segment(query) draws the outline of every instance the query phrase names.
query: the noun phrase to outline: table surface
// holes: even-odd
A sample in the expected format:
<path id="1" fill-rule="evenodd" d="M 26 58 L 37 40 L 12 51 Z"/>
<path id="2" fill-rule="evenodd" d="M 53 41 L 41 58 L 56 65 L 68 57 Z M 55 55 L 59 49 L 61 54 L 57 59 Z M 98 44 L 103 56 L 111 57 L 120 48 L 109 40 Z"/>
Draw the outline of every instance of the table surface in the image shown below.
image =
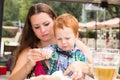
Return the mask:
<path id="1" fill-rule="evenodd" d="M 10 74 L 10 72 L 8 70 L 6 75 L 0 75 L 0 80 L 8 80 L 8 78 Z M 84 80 L 96 80 L 88 76 L 86 76 Z M 120 79 L 116 79 L 116 80 L 120 80 Z"/>
<path id="2" fill-rule="evenodd" d="M 10 73 L 11 72 L 7 71 L 6 75 L 0 75 L 0 80 L 8 80 L 8 78 L 10 74 Z"/>
<path id="3" fill-rule="evenodd" d="M 5 43 L 6 46 L 18 46 L 20 44 L 17 42 L 8 42 L 10 43 Z"/>
<path id="4" fill-rule="evenodd" d="M 86 76 L 84 80 L 96 80 L 88 76 Z M 116 79 L 116 80 L 120 80 L 120 79 Z"/>

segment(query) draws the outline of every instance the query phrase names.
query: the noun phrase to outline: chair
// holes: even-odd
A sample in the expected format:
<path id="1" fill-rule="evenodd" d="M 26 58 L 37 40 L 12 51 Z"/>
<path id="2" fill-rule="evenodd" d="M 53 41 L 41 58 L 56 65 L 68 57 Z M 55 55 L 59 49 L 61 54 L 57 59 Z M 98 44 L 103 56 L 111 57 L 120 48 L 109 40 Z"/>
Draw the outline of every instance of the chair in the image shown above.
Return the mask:
<path id="1" fill-rule="evenodd" d="M 13 53 L 19 44 L 19 42 L 18 44 L 19 38 L 21 34 L 21 32 L 17 32 L 15 38 L 14 36 L 14 41 L 8 41 L 10 40 L 4 41 L 3 46 L 4 47 L 3 50 L 3 54 L 5 57 L 5 53 L 9 52 L 10 54 L 14 54 Z"/>
<path id="2" fill-rule="evenodd" d="M 4 41 L 3 44 L 3 58 L 4 56 L 7 60 L 6 64 L 8 72 L 9 71 L 11 71 L 11 67 L 13 63 L 14 58 L 14 54 L 13 54 L 16 49 L 17 48 L 19 44 L 18 41 L 21 33 L 17 32 L 16 37 L 15 35 L 14 41 Z"/>
<path id="3" fill-rule="evenodd" d="M 8 55 L 4 53 L 8 53 L 12 55 L 13 53 L 16 49 L 18 45 L 18 43 L 15 43 L 11 42 L 8 44 L 7 45 L 4 41 L 4 45 L 3 56 Z"/>
<path id="4" fill-rule="evenodd" d="M 16 49 L 18 45 L 9 45 L 11 44 L 7 45 L 4 43 L 4 51 L 3 55 L 7 60 L 6 64 L 7 68 L 7 71 L 11 71 L 11 67 L 13 63 L 14 58 L 14 54 L 13 54 Z M 8 53 L 9 53 L 9 54 L 8 55 Z"/>

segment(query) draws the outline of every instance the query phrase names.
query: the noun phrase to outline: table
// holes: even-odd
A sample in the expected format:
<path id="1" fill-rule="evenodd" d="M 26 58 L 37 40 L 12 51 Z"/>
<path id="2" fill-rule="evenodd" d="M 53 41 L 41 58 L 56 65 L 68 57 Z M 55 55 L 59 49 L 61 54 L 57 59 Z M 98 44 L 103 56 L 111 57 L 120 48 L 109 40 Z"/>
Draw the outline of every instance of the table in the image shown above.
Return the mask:
<path id="1" fill-rule="evenodd" d="M 7 71 L 6 75 L 0 75 L 0 80 L 8 80 L 8 78 L 10 74 L 10 73 L 11 72 Z"/>
<path id="2" fill-rule="evenodd" d="M 88 76 L 86 76 L 84 80 L 96 80 Z M 120 79 L 116 79 L 116 80 L 120 80 Z"/>

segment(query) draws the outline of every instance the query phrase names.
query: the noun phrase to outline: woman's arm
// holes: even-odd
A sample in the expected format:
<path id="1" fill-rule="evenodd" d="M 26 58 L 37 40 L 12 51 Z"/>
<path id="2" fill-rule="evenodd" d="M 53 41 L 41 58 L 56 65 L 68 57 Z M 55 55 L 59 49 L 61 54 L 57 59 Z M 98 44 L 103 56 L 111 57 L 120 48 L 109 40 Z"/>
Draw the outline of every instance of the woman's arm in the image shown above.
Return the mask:
<path id="1" fill-rule="evenodd" d="M 11 76 L 10 74 L 9 80 L 24 80 L 30 72 L 32 69 L 34 65 L 30 63 L 30 61 L 28 59 L 28 55 L 27 55 L 29 51 L 29 49 L 24 49 L 26 50 L 22 51 L 21 55 L 19 56 L 15 66 L 12 71 Z"/>
<path id="2" fill-rule="evenodd" d="M 40 61 L 45 59 L 45 58 L 41 53 L 41 49 L 35 49 L 37 48 L 32 49 L 28 48 L 29 49 L 26 49 L 23 51 L 22 52 L 18 59 L 14 68 L 12 71 L 11 76 L 10 74 L 9 80 L 22 80 L 26 78 L 27 76 L 31 71 L 35 65 L 37 61 Z"/>
<path id="3" fill-rule="evenodd" d="M 91 63 L 92 63 L 92 56 L 89 49 L 83 42 L 78 39 L 77 38 L 76 43 L 79 49 L 83 51 L 87 57 L 88 58 L 88 62 Z"/>

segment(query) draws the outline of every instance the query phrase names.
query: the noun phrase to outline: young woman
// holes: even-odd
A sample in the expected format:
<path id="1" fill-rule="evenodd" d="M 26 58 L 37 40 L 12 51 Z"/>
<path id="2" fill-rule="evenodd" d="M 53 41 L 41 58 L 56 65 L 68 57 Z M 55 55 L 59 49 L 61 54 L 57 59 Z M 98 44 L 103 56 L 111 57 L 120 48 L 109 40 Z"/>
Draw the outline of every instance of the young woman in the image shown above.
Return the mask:
<path id="1" fill-rule="evenodd" d="M 42 53 L 41 52 L 39 48 L 42 48 L 47 46 L 51 44 L 56 44 L 54 36 L 53 27 L 54 21 L 56 18 L 57 17 L 55 13 L 51 8 L 51 7 L 47 5 L 42 3 L 38 3 L 38 4 L 33 5 L 29 10 L 23 30 L 20 40 L 20 45 L 16 53 L 16 57 L 15 64 L 14 64 L 12 72 L 9 78 L 9 80 L 23 80 L 27 77 L 31 77 L 29 76 L 34 75 L 35 69 L 36 69 L 35 66 L 38 61 L 42 61 L 40 62 L 39 62 L 41 73 L 42 74 L 47 74 L 47 71 L 49 71 L 49 64 L 48 60 L 43 60 L 44 57 L 38 53 Z M 91 56 L 87 48 L 81 41 L 77 40 L 76 44 L 81 50 L 85 52 L 86 56 L 88 57 L 88 61 L 91 62 Z M 76 76 L 79 76 L 76 74 L 74 74 L 75 70 L 70 67 L 74 67 L 75 66 L 71 64 L 69 68 L 70 69 L 66 72 L 73 71 L 73 80 Z M 80 64 L 82 68 L 80 69 L 84 68 L 85 66 L 88 67 L 86 63 L 82 63 L 81 61 L 81 64 Z M 84 67 L 82 67 L 83 65 Z"/>

